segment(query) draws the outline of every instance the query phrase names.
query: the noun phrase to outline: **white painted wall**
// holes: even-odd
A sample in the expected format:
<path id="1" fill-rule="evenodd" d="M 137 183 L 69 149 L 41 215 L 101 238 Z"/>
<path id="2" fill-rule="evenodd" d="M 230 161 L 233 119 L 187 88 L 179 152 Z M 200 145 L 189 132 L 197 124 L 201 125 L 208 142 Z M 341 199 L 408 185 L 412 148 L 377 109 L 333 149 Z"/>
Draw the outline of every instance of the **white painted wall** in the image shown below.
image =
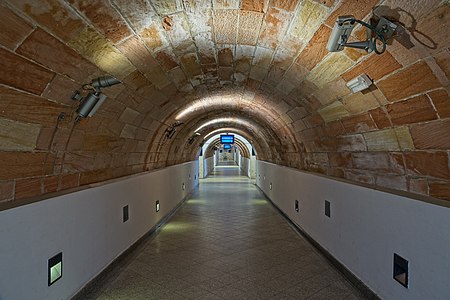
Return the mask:
<path id="1" fill-rule="evenodd" d="M 198 162 L 189 162 L 149 173 L 102 185 L 35 203 L 0 212 L 0 300 L 53 299 L 67 299 L 71 297 L 123 252 L 146 233 L 183 200 L 198 183 Z M 47 259 L 62 251 L 63 253 L 63 277 L 51 286 L 47 287 Z M 129 204 L 129 221 L 122 223 L 122 207 Z M 155 207 L 155 200 L 160 200 L 161 210 L 156 214 Z M 182 190 L 183 181 L 186 187 Z"/>
<path id="2" fill-rule="evenodd" d="M 245 176 L 251 177 L 250 166 L 250 159 L 239 155 L 239 165 Z"/>
<path id="3" fill-rule="evenodd" d="M 257 184 L 272 201 L 293 221 L 351 271 L 383 299 L 450 299 L 450 209 L 412 199 L 338 181 L 289 168 L 259 161 L 257 161 Z M 410 273 L 408 290 L 393 280 L 393 255 L 394 251 L 408 260 Z M 324 215 L 324 199 L 331 201 L 331 219 Z M 294 199 L 300 200 L 300 213 L 294 210 Z M 272 181 L 273 189 L 268 188 Z"/>
<path id="4" fill-rule="evenodd" d="M 216 158 L 216 154 L 214 154 L 214 156 L 209 157 L 205 159 L 204 160 L 204 176 L 201 178 L 205 178 L 211 173 L 215 166 L 215 160 L 216 162 L 215 156 Z"/>

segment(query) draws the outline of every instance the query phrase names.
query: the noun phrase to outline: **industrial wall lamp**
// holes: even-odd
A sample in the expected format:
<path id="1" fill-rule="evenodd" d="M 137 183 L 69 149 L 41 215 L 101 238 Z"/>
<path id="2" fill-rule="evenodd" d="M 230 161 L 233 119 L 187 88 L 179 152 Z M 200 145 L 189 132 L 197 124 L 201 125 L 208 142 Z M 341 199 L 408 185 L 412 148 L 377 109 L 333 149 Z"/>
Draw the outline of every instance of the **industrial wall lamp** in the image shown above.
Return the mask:
<path id="1" fill-rule="evenodd" d="M 177 127 L 183 124 L 182 122 L 176 121 L 167 128 L 165 132 L 165 138 L 167 139 L 171 139 L 174 135 L 176 132 L 176 127 Z"/>
<path id="2" fill-rule="evenodd" d="M 79 91 L 75 91 L 74 95 L 72 97 L 73 100 L 81 102 L 80 103 L 76 111 L 77 115 L 75 122 L 79 121 L 83 118 L 92 117 L 98 109 L 108 97 L 101 93 L 101 88 L 109 87 L 121 83 L 119 80 L 111 76 L 104 76 L 93 80 L 90 84 L 83 85 L 83 90 L 88 90 L 90 91 L 87 96 L 83 97 Z"/>
<path id="3" fill-rule="evenodd" d="M 357 20 L 353 15 L 339 16 L 336 21 L 333 29 L 327 44 L 327 51 L 334 52 L 342 51 L 344 47 L 348 47 L 366 50 L 368 53 L 373 51 L 378 54 L 382 54 L 386 50 L 387 40 L 392 37 L 398 26 L 398 25 L 381 16 L 379 20 L 376 24 L 369 24 L 360 20 Z M 368 38 L 364 41 L 350 42 L 349 44 L 348 40 L 354 27 L 358 23 L 369 29 L 368 32 Z M 377 49 L 379 44 L 381 44 L 381 49 Z"/>

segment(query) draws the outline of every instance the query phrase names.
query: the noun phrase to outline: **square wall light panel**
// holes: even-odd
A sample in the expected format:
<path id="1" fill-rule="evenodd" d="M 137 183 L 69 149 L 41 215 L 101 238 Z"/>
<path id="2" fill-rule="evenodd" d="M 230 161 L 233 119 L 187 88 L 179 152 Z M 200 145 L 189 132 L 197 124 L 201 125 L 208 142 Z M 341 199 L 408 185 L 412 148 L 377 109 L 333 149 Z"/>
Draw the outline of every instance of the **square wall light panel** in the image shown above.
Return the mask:
<path id="1" fill-rule="evenodd" d="M 48 286 L 52 285 L 54 283 L 62 277 L 62 252 L 59 253 L 48 260 Z"/>

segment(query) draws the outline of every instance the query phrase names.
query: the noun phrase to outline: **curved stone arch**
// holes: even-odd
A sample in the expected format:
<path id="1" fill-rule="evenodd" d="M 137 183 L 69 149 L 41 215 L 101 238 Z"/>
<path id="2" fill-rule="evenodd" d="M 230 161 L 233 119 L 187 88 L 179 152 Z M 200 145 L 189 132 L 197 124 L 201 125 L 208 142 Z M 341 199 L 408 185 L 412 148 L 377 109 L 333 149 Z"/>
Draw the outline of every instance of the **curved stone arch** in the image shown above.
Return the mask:
<path id="1" fill-rule="evenodd" d="M 282 156 L 281 152 L 287 147 L 285 141 L 279 139 L 278 135 L 271 129 L 273 128 L 261 124 L 254 119 L 248 116 L 241 115 L 238 120 L 240 121 L 235 123 L 234 119 L 221 119 L 216 123 L 211 123 L 209 117 L 201 117 L 182 129 L 183 131 L 188 132 L 188 136 L 192 136 L 200 127 L 202 132 L 200 138 L 212 130 L 233 126 L 233 127 L 245 130 L 252 138 L 248 138 L 255 140 L 261 147 L 261 158 L 266 159 L 280 161 Z M 197 144 L 189 145 L 185 142 L 187 141 L 186 133 L 183 138 L 182 131 L 180 131 L 181 138 L 177 137 L 171 144 L 169 149 L 168 160 L 177 162 L 181 161 L 179 154 L 177 158 L 177 155 L 181 149 L 183 149 L 182 154 L 192 152 L 191 146 L 197 147 Z M 225 115 L 225 117 L 235 118 L 235 115 Z M 182 158 L 187 160 L 187 157 Z"/>
<path id="2" fill-rule="evenodd" d="M 210 142 L 207 148 L 204 153 L 204 157 L 209 157 L 213 155 L 214 153 L 214 148 L 220 148 L 220 138 L 217 138 Z M 239 149 L 243 157 L 249 158 L 251 157 L 251 153 L 250 152 L 244 143 L 237 137 L 235 137 L 235 144 Z"/>

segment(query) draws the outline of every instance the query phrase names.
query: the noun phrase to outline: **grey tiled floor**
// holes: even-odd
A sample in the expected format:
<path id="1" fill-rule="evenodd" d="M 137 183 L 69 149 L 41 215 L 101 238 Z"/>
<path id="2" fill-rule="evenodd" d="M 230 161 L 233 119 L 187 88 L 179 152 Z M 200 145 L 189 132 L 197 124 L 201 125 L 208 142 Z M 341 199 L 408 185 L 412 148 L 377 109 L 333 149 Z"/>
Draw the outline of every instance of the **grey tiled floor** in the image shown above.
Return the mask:
<path id="1" fill-rule="evenodd" d="M 76 297 L 78 299 L 363 299 L 362 295 L 307 242 L 294 231 L 248 178 L 240 175 L 237 167 L 223 166 L 216 168 L 213 174 L 201 182 L 200 186 L 166 225 L 144 241 L 131 253 L 125 257 L 106 272 L 91 286 Z"/>

